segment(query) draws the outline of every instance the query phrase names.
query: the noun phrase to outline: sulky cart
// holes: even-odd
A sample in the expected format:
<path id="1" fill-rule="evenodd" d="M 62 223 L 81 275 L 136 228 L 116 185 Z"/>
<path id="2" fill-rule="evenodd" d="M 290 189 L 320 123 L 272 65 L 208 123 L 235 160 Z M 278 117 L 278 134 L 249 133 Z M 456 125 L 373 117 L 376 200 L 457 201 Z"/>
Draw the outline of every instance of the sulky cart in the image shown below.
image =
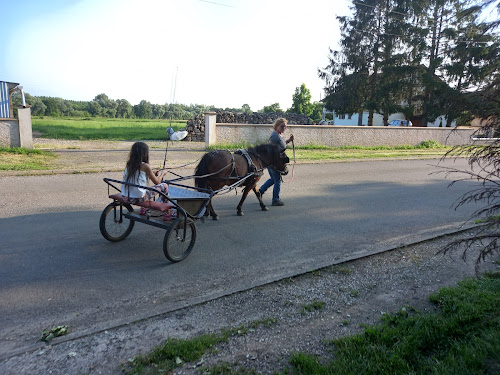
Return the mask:
<path id="1" fill-rule="evenodd" d="M 136 222 L 154 226 L 166 230 L 163 243 L 163 253 L 171 262 L 179 262 L 186 258 L 193 249 L 196 239 L 196 220 L 202 219 L 208 204 L 214 193 L 213 191 L 184 185 L 171 181 L 166 181 L 169 185 L 168 196 L 150 186 L 149 187 L 132 184 L 108 178 L 103 178 L 108 186 L 108 196 L 113 200 L 102 212 L 99 223 L 101 233 L 105 239 L 114 242 L 124 240 L 131 232 Z M 121 184 L 139 187 L 159 193 L 168 202 L 152 201 L 145 201 L 136 205 L 129 203 L 128 199 L 121 194 Z M 173 208 L 177 210 L 177 217 L 169 221 L 162 220 L 162 214 Z M 147 208 L 146 215 L 140 215 L 138 210 L 134 210 L 134 206 Z"/>

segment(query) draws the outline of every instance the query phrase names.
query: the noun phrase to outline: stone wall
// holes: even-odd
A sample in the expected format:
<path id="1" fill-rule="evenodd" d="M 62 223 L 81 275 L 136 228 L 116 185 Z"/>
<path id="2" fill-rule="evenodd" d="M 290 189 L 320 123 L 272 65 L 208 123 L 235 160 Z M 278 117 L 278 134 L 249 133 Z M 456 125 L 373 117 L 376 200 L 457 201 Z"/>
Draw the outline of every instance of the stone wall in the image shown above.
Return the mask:
<path id="1" fill-rule="evenodd" d="M 0 119 L 0 146 L 5 147 L 20 147 L 19 123 L 17 119 Z"/>
<path id="2" fill-rule="evenodd" d="M 312 124 L 308 116 L 295 114 L 281 113 L 260 113 L 254 112 L 250 114 L 221 111 L 216 111 L 216 123 L 250 124 L 272 124 L 279 118 L 283 117 L 287 119 L 289 124 L 297 124 L 308 125 Z M 186 129 L 189 133 L 185 140 L 192 141 L 205 141 L 205 115 L 203 114 L 192 118 L 187 121 Z"/>
<path id="3" fill-rule="evenodd" d="M 443 145 L 451 146 L 468 144 L 472 143 L 471 137 L 476 129 L 470 128 L 457 129 L 453 128 L 394 127 L 355 127 L 349 126 L 289 125 L 285 135 L 294 134 L 295 146 L 316 145 L 322 145 L 331 147 L 354 146 L 370 147 L 375 146 L 386 146 L 417 145 L 424 141 L 433 140 Z M 216 134 L 216 144 L 233 144 L 242 143 L 257 144 L 267 142 L 272 130 L 272 124 L 236 124 L 220 123 L 215 126 Z"/>
<path id="4" fill-rule="evenodd" d="M 0 119 L 0 146 L 7 147 L 22 147 L 32 149 L 33 147 L 31 112 L 30 108 L 26 107 L 18 107 L 18 119 L 10 119 L 4 118 Z"/>

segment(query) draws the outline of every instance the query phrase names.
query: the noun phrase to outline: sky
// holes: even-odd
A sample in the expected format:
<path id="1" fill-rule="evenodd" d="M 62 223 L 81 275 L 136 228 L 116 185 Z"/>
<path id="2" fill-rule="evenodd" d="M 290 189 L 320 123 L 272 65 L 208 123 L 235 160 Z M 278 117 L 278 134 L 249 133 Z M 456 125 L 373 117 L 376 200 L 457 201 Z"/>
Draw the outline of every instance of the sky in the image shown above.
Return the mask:
<path id="1" fill-rule="evenodd" d="M 277 102 L 284 111 L 291 107 L 294 91 L 304 83 L 311 93 L 313 102 L 324 98 L 324 81 L 318 77 L 317 70 L 328 65 L 329 48 L 338 49 L 340 31 L 336 17 L 348 14 L 350 1 L 344 0 L 313 0 L 303 1 L 277 0 L 22 0 L 16 1 L 0 0 L 0 80 L 18 83 L 31 95 L 58 97 L 65 99 L 89 101 L 102 93 L 115 100 L 125 99 L 134 105 L 145 99 L 153 104 L 175 103 L 213 105 L 220 108 L 238 108 L 247 103 L 254 112 Z"/>

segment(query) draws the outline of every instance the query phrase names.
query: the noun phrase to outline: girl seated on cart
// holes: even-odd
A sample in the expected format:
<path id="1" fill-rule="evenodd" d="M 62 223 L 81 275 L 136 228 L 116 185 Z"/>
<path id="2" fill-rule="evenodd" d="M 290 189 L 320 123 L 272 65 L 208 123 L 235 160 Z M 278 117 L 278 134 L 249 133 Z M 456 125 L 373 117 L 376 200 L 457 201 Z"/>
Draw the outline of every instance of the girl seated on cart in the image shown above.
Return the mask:
<path id="1" fill-rule="evenodd" d="M 132 147 L 129 156 L 124 173 L 123 181 L 130 184 L 148 186 L 148 180 L 151 180 L 154 185 L 152 188 L 166 195 L 168 194 L 168 185 L 162 182 L 163 178 L 167 172 L 166 170 L 159 170 L 154 173 L 149 163 L 149 148 L 147 144 L 143 142 L 135 142 Z M 168 200 L 157 192 L 139 187 L 126 184 L 121 184 L 121 194 L 130 204 L 138 204 L 147 201 L 156 199 L 159 194 L 161 202 L 168 203 Z M 175 214 L 175 210 L 170 210 L 163 214 L 163 220 L 171 220 Z M 144 216 L 147 211 L 146 207 L 141 207 L 139 213 Z"/>

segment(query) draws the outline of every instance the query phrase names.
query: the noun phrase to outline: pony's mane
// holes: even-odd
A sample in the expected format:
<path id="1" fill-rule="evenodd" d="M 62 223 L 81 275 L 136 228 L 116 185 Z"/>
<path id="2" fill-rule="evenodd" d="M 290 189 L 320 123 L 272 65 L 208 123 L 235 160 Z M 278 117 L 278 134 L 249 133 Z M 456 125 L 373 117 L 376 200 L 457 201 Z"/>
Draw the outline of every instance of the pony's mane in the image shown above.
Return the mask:
<path id="1" fill-rule="evenodd" d="M 262 144 L 252 147 L 248 147 L 247 151 L 252 154 L 257 155 L 260 153 L 265 153 L 273 155 L 274 154 L 279 154 L 279 150 L 277 145 L 270 143 L 264 143 L 266 144 Z"/>

